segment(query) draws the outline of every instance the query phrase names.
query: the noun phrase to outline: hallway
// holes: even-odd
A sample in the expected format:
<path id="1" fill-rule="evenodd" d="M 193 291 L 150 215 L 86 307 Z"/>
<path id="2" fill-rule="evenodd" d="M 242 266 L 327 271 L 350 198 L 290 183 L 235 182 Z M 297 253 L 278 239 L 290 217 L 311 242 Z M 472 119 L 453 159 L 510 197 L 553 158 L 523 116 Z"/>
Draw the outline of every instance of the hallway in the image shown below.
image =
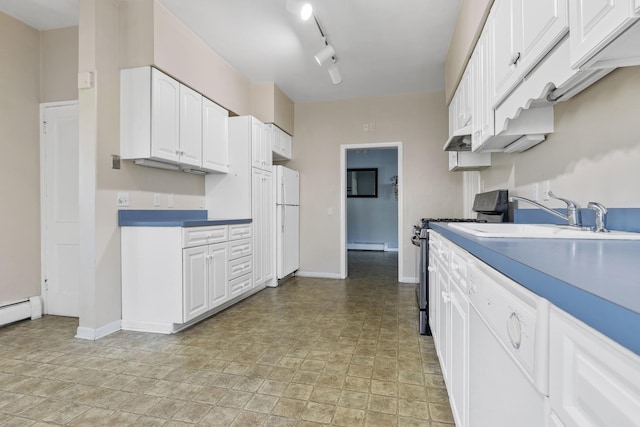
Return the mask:
<path id="1" fill-rule="evenodd" d="M 395 281 L 397 258 L 384 253 L 373 263 L 365 261 L 372 253 L 357 253 L 349 260 L 353 277 L 346 280 L 294 278 L 276 288 L 269 288 L 181 333 L 165 335 L 120 331 L 95 342 L 74 339 L 77 319 L 49 316 L 39 320 L 22 322 L 0 329 L 0 424 L 26 426 L 47 423 L 83 426 L 110 425 L 161 426 L 203 425 L 264 426 L 309 426 L 322 424 L 345 426 L 410 426 L 453 427 L 453 421 L 432 340 L 417 333 L 415 285 L 400 284 Z"/>

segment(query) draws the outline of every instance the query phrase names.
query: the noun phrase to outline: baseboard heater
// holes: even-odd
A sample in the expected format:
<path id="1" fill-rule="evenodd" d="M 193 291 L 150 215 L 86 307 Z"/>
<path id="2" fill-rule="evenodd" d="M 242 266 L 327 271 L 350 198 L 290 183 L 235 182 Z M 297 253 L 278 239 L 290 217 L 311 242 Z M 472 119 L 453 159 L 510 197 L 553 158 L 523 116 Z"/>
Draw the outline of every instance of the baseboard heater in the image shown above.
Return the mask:
<path id="1" fill-rule="evenodd" d="M 0 307 L 0 326 L 4 325 L 28 318 L 35 319 L 42 317 L 42 305 L 40 297 L 37 296 Z"/>
<path id="2" fill-rule="evenodd" d="M 348 242 L 347 245 L 347 249 L 350 250 L 376 251 L 397 251 L 397 248 L 392 248 L 388 247 L 387 243 L 376 243 L 354 242 Z"/>

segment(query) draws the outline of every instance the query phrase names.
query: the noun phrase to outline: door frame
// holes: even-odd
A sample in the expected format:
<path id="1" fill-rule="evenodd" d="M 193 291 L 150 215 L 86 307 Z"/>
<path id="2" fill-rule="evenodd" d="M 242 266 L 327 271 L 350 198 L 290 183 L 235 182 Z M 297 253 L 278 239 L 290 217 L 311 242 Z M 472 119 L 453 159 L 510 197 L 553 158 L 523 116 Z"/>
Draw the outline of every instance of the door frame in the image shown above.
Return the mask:
<path id="1" fill-rule="evenodd" d="M 45 155 L 45 149 L 44 116 L 46 108 L 50 108 L 75 105 L 79 107 L 78 99 L 77 100 L 64 101 L 40 103 L 39 108 L 40 158 L 40 166 L 39 170 L 40 174 L 40 235 L 41 257 L 40 261 L 41 283 L 41 296 L 43 304 L 43 314 L 48 314 L 49 305 L 47 287 L 45 282 L 46 276 L 46 217 L 45 184 L 46 186 L 45 164 L 46 160 Z"/>
<path id="2" fill-rule="evenodd" d="M 404 258 L 404 247 L 406 239 L 403 222 L 404 213 L 403 198 L 404 187 L 403 184 L 403 160 L 402 141 L 397 142 L 368 143 L 352 144 L 344 144 L 340 146 L 340 255 L 340 278 L 344 280 L 347 276 L 347 258 L 348 254 L 347 250 L 346 219 L 346 185 L 347 151 L 354 149 L 378 149 L 393 148 L 397 149 L 398 173 L 398 281 L 401 282 L 405 279 L 403 262 Z"/>

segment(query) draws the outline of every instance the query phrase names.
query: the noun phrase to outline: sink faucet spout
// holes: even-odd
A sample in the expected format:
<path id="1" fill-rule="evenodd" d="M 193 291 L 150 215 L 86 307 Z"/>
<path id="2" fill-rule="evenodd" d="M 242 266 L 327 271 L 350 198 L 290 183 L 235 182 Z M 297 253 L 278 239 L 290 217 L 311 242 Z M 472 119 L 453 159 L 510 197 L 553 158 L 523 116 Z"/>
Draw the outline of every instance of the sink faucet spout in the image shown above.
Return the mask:
<path id="1" fill-rule="evenodd" d="M 513 196 L 509 197 L 509 202 L 522 201 L 530 204 L 548 213 L 567 221 L 568 225 L 573 226 L 579 227 L 581 225 L 578 216 L 579 205 L 577 203 L 570 200 L 557 197 L 551 192 L 547 193 L 553 198 L 563 201 L 567 204 L 567 215 L 564 215 L 535 201 L 522 197 L 517 196 Z"/>

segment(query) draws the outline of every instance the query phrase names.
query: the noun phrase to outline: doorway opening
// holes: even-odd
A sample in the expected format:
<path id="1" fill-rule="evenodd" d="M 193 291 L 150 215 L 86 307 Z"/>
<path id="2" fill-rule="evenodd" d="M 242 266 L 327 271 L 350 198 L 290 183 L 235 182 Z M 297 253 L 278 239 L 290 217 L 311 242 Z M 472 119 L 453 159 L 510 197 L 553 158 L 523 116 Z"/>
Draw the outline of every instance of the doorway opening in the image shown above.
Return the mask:
<path id="1" fill-rule="evenodd" d="M 404 237 L 401 232 L 403 228 L 402 185 L 402 142 L 389 142 L 387 143 L 351 144 L 341 146 L 341 219 L 341 239 L 340 243 L 341 257 L 340 276 L 345 279 L 349 274 L 349 262 L 353 263 L 355 267 L 362 267 L 362 263 L 376 264 L 375 259 L 395 269 L 394 274 L 398 281 L 403 281 L 403 249 Z M 380 254 L 360 253 L 353 251 L 376 251 Z"/>

